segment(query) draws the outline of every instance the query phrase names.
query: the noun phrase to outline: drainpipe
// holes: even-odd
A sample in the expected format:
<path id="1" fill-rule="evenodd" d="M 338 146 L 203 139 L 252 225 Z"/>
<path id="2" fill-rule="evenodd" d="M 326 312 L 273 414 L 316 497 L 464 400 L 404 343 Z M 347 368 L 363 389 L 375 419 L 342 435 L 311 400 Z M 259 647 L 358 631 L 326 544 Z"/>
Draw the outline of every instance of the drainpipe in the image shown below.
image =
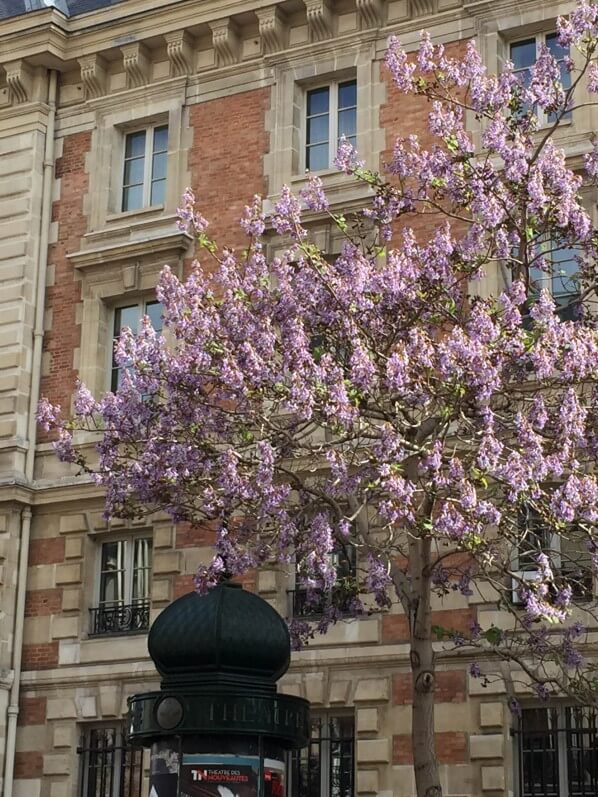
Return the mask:
<path id="1" fill-rule="evenodd" d="M 35 302 L 35 316 L 33 336 L 32 370 L 27 435 L 28 444 L 25 465 L 25 477 L 29 485 L 33 483 L 36 434 L 36 413 L 40 390 L 46 280 L 54 162 L 54 140 L 57 86 L 57 70 L 49 70 L 48 93 L 48 113 L 45 140 L 42 185 L 42 201 L 37 262 L 38 266 Z M 14 765 L 20 683 L 28 557 L 32 513 L 30 507 L 24 507 L 21 516 L 20 542 L 12 658 L 13 679 L 10 691 L 7 718 L 3 797 L 13 797 Z"/>

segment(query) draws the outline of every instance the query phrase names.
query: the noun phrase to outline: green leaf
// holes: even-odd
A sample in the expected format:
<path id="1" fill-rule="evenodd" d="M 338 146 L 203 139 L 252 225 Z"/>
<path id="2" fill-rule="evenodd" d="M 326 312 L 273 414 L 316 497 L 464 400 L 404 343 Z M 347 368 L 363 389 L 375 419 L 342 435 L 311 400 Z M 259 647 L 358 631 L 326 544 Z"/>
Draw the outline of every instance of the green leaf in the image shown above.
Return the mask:
<path id="1" fill-rule="evenodd" d="M 493 625 L 484 632 L 484 637 L 490 644 L 494 646 L 498 646 L 502 641 L 503 633 L 501 629 Z"/>

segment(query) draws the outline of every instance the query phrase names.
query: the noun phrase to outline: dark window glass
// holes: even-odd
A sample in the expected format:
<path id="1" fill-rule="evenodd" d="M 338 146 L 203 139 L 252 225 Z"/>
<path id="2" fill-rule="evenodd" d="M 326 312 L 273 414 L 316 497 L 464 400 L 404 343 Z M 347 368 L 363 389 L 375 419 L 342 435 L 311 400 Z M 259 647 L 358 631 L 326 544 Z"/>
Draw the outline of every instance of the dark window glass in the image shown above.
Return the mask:
<path id="1" fill-rule="evenodd" d="M 308 747 L 292 755 L 290 772 L 289 797 L 354 797 L 354 717 L 350 715 L 312 717 L 310 741 Z"/>

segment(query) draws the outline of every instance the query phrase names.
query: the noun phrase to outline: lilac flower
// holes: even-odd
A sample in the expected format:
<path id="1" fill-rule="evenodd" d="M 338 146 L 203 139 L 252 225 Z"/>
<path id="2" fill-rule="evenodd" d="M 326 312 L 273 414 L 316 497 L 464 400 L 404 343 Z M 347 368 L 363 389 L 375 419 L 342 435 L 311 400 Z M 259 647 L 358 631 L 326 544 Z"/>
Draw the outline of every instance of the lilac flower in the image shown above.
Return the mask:
<path id="1" fill-rule="evenodd" d="M 322 212 L 328 210 L 329 203 L 324 191 L 323 185 L 320 177 L 316 175 L 310 175 L 307 185 L 299 191 L 299 195 L 309 209 L 315 212 Z"/>
<path id="2" fill-rule="evenodd" d="M 363 167 L 364 163 L 358 159 L 356 151 L 352 144 L 343 136 L 340 140 L 336 154 L 333 162 L 336 168 L 349 175 L 354 173 L 358 169 Z M 319 201 L 322 201 L 321 196 Z"/>
<path id="3" fill-rule="evenodd" d="M 482 672 L 480 666 L 477 662 L 470 663 L 469 672 L 470 676 L 477 679 L 482 677 Z"/>

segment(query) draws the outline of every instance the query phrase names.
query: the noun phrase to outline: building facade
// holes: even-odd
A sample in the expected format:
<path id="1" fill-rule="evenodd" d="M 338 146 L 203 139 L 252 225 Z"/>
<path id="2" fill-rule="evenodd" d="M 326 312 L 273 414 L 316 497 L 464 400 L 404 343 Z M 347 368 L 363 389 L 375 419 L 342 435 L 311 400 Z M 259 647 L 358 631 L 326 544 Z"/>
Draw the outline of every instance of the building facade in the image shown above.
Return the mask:
<path id="1" fill-rule="evenodd" d="M 219 243 L 243 244 L 237 221 L 255 192 L 272 201 L 283 182 L 299 189 L 307 167 L 319 171 L 333 202 L 340 208 L 359 203 L 365 195 L 332 167 L 334 144 L 340 133 L 354 139 L 361 158 L 373 166 L 383 162 L 396 136 L 421 131 L 426 123 L 426 105 L 394 91 L 382 63 L 389 34 L 396 33 L 414 50 L 422 27 L 456 53 L 474 36 L 491 72 L 511 56 L 525 69 L 541 41 L 550 45 L 556 17 L 574 4 L 549 0 L 237 0 L 212 0 L 6 0 L 0 7 L 0 774 L 3 797 L 130 797 L 147 793 L 147 762 L 139 751 L 127 749 L 121 730 L 128 695 L 158 687 L 146 646 L 147 626 L 170 601 L 190 590 L 196 566 L 210 556 L 210 531 L 176 527 L 162 518 L 151 523 L 104 522 L 102 496 L 94 486 L 57 462 L 49 440 L 35 428 L 35 410 L 40 393 L 68 409 L 77 378 L 97 395 L 118 385 L 119 372 L 112 360 L 113 343 L 122 325 L 134 326 L 145 312 L 159 325 L 160 314 L 153 290 L 165 262 L 182 276 L 192 256 L 191 240 L 175 227 L 175 210 L 185 186 L 193 186 Z M 296 656 L 281 688 L 310 699 L 314 714 L 314 743 L 291 766 L 291 797 L 414 796 L 410 743 L 410 683 L 406 619 L 397 605 L 389 612 L 340 623 Z M 559 704 L 549 711 L 532 702 L 529 687 L 510 670 L 486 662 L 487 680 L 472 679 L 461 656 L 439 650 L 436 735 L 444 792 L 448 797 L 598 794 L 595 723 L 592 712 Z M 246 586 L 259 592 L 284 615 L 306 612 L 291 572 L 267 570 L 248 577 Z M 436 624 L 467 630 L 476 618 L 492 623 L 492 596 L 454 594 L 436 605 Z M 598 109 L 576 111 L 559 134 L 574 164 L 589 149 Z M 312 231 L 326 252 L 339 251 L 333 231 L 315 218 Z M 506 707 L 513 696 L 524 701 L 524 725 L 517 724 Z"/>

